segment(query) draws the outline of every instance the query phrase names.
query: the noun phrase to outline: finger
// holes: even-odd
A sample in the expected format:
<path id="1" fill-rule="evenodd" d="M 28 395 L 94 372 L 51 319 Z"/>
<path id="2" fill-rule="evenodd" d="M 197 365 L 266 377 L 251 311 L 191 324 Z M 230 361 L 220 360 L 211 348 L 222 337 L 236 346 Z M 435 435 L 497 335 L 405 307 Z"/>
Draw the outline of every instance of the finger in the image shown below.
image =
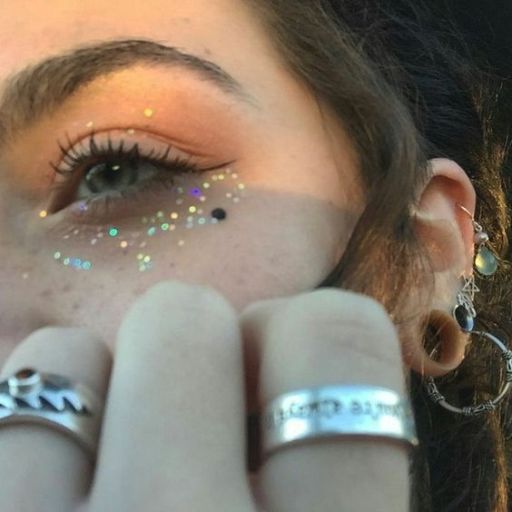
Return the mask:
<path id="1" fill-rule="evenodd" d="M 340 290 L 324 289 L 285 300 L 263 302 L 254 304 L 240 315 L 245 342 L 258 346 L 250 351 L 261 355 L 258 391 L 261 408 L 278 395 L 303 388 L 345 384 L 361 384 L 382 386 L 404 394 L 404 380 L 397 333 L 383 308 L 376 302 L 364 296 Z M 344 510 L 358 511 L 374 510 L 398 512 L 408 510 L 408 458 L 406 448 L 394 441 L 349 437 L 339 438 L 313 443 L 305 443 L 278 450 L 264 462 L 259 474 L 262 497 L 268 510 L 274 512 L 296 512 L 318 510 L 325 512 Z"/>
<path id="2" fill-rule="evenodd" d="M 244 465 L 245 455 L 245 412 L 242 369 L 241 343 L 237 317 L 232 307 L 214 290 L 173 281 L 158 284 L 137 301 L 124 319 L 118 336 L 115 361 L 103 432 L 104 443 L 92 494 L 92 504 L 99 510 L 128 510 L 144 510 L 150 512 L 174 510 L 248 511 L 252 509 Z"/>
<path id="3" fill-rule="evenodd" d="M 0 423 L 0 450 L 2 461 L 0 468 L 0 495 L 2 499 L 1 512 L 37 512 L 69 512 L 84 498 L 88 490 L 93 469 L 91 460 L 86 452 L 73 439 L 50 426 L 24 423 L 4 425 Z M 106 394 L 111 362 L 111 356 L 106 345 L 82 329 L 68 328 L 45 328 L 35 332 L 19 345 L 8 358 L 1 372 L 2 380 L 9 377 L 21 368 L 30 367 L 42 372 L 58 374 L 88 387 L 103 400 Z"/>

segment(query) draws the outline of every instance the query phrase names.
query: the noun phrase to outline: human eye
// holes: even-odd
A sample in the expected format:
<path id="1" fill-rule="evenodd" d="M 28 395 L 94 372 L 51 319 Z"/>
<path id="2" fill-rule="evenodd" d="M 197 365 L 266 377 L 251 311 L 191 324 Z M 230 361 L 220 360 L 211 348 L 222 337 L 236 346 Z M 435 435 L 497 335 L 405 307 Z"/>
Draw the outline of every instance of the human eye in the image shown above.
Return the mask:
<path id="1" fill-rule="evenodd" d="M 66 144 L 58 143 L 61 153 L 59 162 L 50 164 L 55 173 L 54 182 L 50 193 L 51 199 L 48 212 L 53 213 L 65 209 L 80 217 L 84 221 L 104 221 L 108 218 L 118 216 L 127 211 L 133 212 L 140 206 L 151 204 L 152 200 L 165 194 L 172 194 L 179 185 L 183 185 L 195 176 L 227 166 L 230 162 L 225 162 L 212 166 L 201 166 L 191 157 L 159 138 L 143 134 L 134 135 L 131 129 L 100 134 L 92 133 L 74 144 L 68 139 Z"/>

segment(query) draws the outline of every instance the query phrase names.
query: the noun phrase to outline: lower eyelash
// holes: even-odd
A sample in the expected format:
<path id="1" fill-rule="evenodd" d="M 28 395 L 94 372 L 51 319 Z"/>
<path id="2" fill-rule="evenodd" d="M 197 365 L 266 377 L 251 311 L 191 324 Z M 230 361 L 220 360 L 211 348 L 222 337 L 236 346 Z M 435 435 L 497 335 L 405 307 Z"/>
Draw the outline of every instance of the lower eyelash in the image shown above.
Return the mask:
<path id="1" fill-rule="evenodd" d="M 132 211 L 135 202 L 142 201 L 144 205 L 150 203 L 152 198 L 151 193 L 153 190 L 155 196 L 159 196 L 162 192 L 174 189 L 176 185 L 174 177 L 167 177 L 160 179 L 156 178 L 148 180 L 135 187 L 129 187 L 121 191 L 115 191 L 99 195 L 86 199 L 81 200 L 71 206 L 71 211 L 78 217 L 89 221 L 93 220 L 104 221 L 108 216 L 113 216 L 120 205 L 130 202 L 130 208 Z"/>

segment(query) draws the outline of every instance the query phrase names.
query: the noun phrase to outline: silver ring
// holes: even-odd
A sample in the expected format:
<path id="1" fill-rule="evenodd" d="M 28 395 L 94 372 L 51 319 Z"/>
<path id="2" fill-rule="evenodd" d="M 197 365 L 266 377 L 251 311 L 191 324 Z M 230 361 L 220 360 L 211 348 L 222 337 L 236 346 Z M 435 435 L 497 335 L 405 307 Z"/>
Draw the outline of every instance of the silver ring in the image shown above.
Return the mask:
<path id="1" fill-rule="evenodd" d="M 103 411 L 103 402 L 88 388 L 59 375 L 40 372 L 31 368 L 22 368 L 10 377 L 0 383 L 0 426 L 27 422 L 41 424 L 58 430 L 74 439 L 82 448 L 86 450 L 90 458 L 94 461 L 96 454 L 101 426 L 101 422 Z"/>
<path id="2" fill-rule="evenodd" d="M 360 436 L 390 438 L 404 442 L 408 445 L 417 446 L 418 442 L 411 408 L 408 400 L 404 400 L 399 394 L 394 391 L 380 387 L 353 385 L 339 385 L 299 390 L 278 396 L 265 407 L 262 417 L 262 445 L 264 456 L 268 456 L 279 448 L 316 439 L 346 436 Z"/>

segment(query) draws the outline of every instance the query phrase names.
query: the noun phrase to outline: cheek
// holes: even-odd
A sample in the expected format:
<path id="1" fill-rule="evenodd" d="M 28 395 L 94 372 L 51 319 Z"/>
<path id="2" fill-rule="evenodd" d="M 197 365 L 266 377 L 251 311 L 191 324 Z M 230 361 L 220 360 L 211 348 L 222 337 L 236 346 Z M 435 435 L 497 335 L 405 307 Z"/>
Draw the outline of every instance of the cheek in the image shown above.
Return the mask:
<path id="1" fill-rule="evenodd" d="M 113 345 L 120 322 L 131 303 L 148 288 L 161 280 L 174 279 L 212 287 L 220 291 L 239 311 L 253 301 L 297 293 L 314 288 L 335 265 L 335 256 L 348 235 L 350 219 L 347 214 L 318 199 L 281 194 L 262 190 L 252 190 L 235 203 L 232 198 L 214 198 L 197 205 L 198 209 L 183 218 L 181 223 L 169 217 L 173 209 L 159 210 L 144 216 L 144 229 L 128 232 L 119 227 L 86 228 L 38 239 L 38 250 L 12 246 L 3 249 L 3 260 L 11 262 L 0 271 L 2 282 L 10 281 L 9 289 L 15 290 L 16 304 L 23 304 L 48 323 L 86 327 Z M 226 214 L 225 218 L 211 224 L 211 212 L 220 207 Z M 15 310 L 8 307 L 7 315 L 13 317 Z M 24 320 L 17 317 L 18 329 Z M 198 222 L 202 217 L 209 220 L 204 223 Z"/>

